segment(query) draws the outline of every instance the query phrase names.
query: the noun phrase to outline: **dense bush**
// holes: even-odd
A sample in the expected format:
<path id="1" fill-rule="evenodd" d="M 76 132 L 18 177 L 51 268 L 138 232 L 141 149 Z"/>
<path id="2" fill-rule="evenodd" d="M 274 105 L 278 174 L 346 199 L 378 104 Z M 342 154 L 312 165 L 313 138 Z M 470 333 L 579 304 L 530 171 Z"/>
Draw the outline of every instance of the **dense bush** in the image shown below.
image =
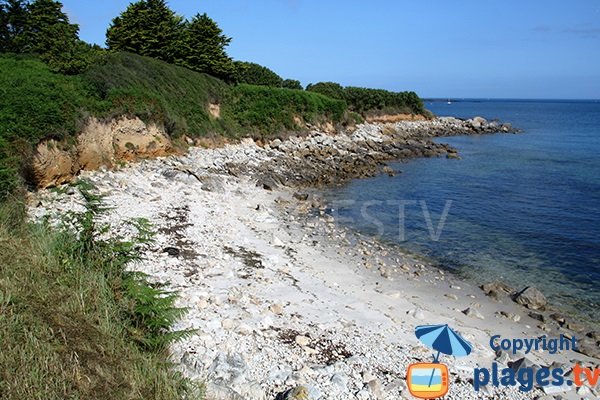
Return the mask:
<path id="1" fill-rule="evenodd" d="M 409 113 L 420 114 L 424 112 L 424 106 L 422 100 L 413 92 L 393 92 L 385 90 L 354 87 L 345 87 L 333 82 L 322 82 L 315 84 L 309 84 L 305 90 L 322 94 L 337 99 L 346 101 L 350 110 L 363 114 L 379 113 L 383 112 L 388 113 Z"/>
<path id="2" fill-rule="evenodd" d="M 281 87 L 283 82 L 282 78 L 274 72 L 268 68 L 252 62 L 235 61 L 235 78 L 236 82 L 243 84 L 257 85 L 275 87 Z"/>
<path id="3" fill-rule="evenodd" d="M 90 93 L 80 76 L 67 76 L 54 73 L 43 63 L 36 59 L 24 56 L 18 57 L 7 55 L 0 55 L 0 86 L 4 92 L 0 99 L 0 137 L 10 141 L 21 139 L 34 142 L 46 137 L 63 138 L 76 132 L 77 122 L 82 115 L 82 109 L 93 108 L 97 101 Z"/>
<path id="4" fill-rule="evenodd" d="M 380 89 L 370 89 L 354 87 L 347 87 L 344 89 L 345 99 L 350 108 L 354 111 L 365 114 L 370 112 L 385 111 L 390 113 L 395 112 L 414 113 L 418 114 L 424 112 L 423 104 L 415 92 L 392 92 Z"/>
<path id="5" fill-rule="evenodd" d="M 309 84 L 306 88 L 307 91 L 316 92 L 334 99 L 341 100 L 345 100 L 345 95 L 344 88 L 340 84 L 332 82 L 321 82 L 314 84 Z"/>
<path id="6" fill-rule="evenodd" d="M 329 120 L 336 122 L 342 121 L 346 108 L 344 102 L 332 99 L 322 95 L 303 91 L 241 84 L 234 89 L 234 97 L 225 110 L 233 117 L 246 132 L 273 134 L 283 130 L 299 130 L 295 119 L 300 118 L 306 122 L 319 122 Z"/>
<path id="7" fill-rule="evenodd" d="M 290 89 L 303 90 L 303 88 L 300 82 L 301 81 L 290 79 L 286 79 L 282 81 L 281 87 Z"/>
<path id="8" fill-rule="evenodd" d="M 46 64 L 34 58 L 23 56 L 0 55 L 0 86 L 3 92 L 0 98 L 0 199 L 16 187 L 22 174 L 26 169 L 29 161 L 28 156 L 32 151 L 32 147 L 44 138 L 64 139 L 72 136 L 77 132 L 79 123 L 85 115 L 85 110 L 95 110 L 98 106 L 98 100 L 88 89 L 80 76 L 69 76 L 53 73 Z"/>

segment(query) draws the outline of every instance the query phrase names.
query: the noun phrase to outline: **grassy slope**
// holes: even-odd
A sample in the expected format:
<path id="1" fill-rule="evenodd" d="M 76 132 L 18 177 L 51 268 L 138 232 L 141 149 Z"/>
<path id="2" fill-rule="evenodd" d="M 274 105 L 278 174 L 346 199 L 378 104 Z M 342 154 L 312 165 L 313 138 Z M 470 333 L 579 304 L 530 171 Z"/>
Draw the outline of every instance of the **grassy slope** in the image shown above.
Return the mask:
<path id="1" fill-rule="evenodd" d="M 34 145 L 44 138 L 62 139 L 66 145 L 71 143 L 87 117 L 113 118 L 123 115 L 131 115 L 162 124 L 170 135 L 241 137 L 250 134 L 259 137 L 272 135 L 282 131 L 290 131 L 302 129 L 293 121 L 297 117 L 307 122 L 318 122 L 329 120 L 335 123 L 342 122 L 345 116 L 345 103 L 316 93 L 297 90 L 246 85 L 230 86 L 216 78 L 157 60 L 128 53 L 107 54 L 84 74 L 79 76 L 68 76 L 52 73 L 45 64 L 35 58 L 0 55 L 0 173 L 0 198 L 19 184 L 19 175 L 26 176 Z M 218 103 L 221 107 L 221 117 L 217 119 L 208 114 L 208 103 Z"/>
<path id="2" fill-rule="evenodd" d="M 226 104 L 225 115 L 233 118 L 246 134 L 253 134 L 259 136 L 272 134 L 282 131 L 292 131 L 300 129 L 294 119 L 299 118 L 306 122 L 314 123 L 328 121 L 336 123 L 343 122 L 345 117 L 346 107 L 344 102 L 331 99 L 320 94 L 290 89 L 248 85 L 239 85 L 232 89 L 234 97 Z"/>
<path id="3" fill-rule="evenodd" d="M 95 111 L 96 116 L 112 117 L 123 115 L 135 115 L 146 121 L 153 121 L 163 124 L 170 135 L 187 134 L 193 136 L 210 134 L 234 135 L 235 123 L 230 119 L 214 119 L 209 116 L 208 103 L 225 103 L 230 97 L 231 88 L 223 82 L 210 76 L 150 58 L 127 53 L 115 53 L 106 55 L 103 61 L 96 64 L 83 75 L 83 80 L 90 85 L 90 90 L 102 100 Z"/>
<path id="4" fill-rule="evenodd" d="M 117 241 L 100 245 L 85 239 L 85 232 L 79 235 L 38 225 L 22 224 L 23 208 L 11 207 L 6 202 L 0 210 L 0 344 L 0 396 L 4 399 L 138 399 L 142 398 L 163 399 L 181 399 L 191 389 L 186 381 L 165 363 L 165 353 L 145 351 L 131 333 L 139 328 L 130 317 L 131 298 L 125 289 L 126 276 L 122 270 L 124 258 Z"/>
<path id="5" fill-rule="evenodd" d="M 301 128 L 294 123 L 293 117 L 297 116 L 308 122 L 323 120 L 341 122 L 344 116 L 345 103 L 318 94 L 297 90 L 248 85 L 230 86 L 213 77 L 149 58 L 126 53 L 108 55 L 105 61 L 94 66 L 84 75 L 84 79 L 93 85 L 95 95 L 100 95 L 104 101 L 101 112 L 107 116 L 126 114 L 136 115 L 145 120 L 152 120 L 164 124 L 171 135 L 186 134 L 192 136 L 221 135 L 236 137 L 251 134 L 259 136 L 269 136 L 283 130 L 297 130 Z M 208 103 L 218 103 L 221 107 L 220 119 L 211 118 L 208 113 Z"/>

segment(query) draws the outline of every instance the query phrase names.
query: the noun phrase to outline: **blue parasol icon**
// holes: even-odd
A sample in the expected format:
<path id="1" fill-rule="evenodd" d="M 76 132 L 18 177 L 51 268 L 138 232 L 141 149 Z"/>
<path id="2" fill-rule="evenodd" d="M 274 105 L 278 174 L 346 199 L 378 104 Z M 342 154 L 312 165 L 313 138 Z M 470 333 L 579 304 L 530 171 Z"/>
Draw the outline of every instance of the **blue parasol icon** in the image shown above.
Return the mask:
<path id="1" fill-rule="evenodd" d="M 473 346 L 463 338 L 446 324 L 442 325 L 427 325 L 417 326 L 415 329 L 415 334 L 420 341 L 429 347 L 437 351 L 437 355 L 434 356 L 434 363 L 438 363 L 440 353 L 457 357 L 465 356 L 471 353 Z M 429 382 L 430 387 L 433 377 L 433 372 Z"/>

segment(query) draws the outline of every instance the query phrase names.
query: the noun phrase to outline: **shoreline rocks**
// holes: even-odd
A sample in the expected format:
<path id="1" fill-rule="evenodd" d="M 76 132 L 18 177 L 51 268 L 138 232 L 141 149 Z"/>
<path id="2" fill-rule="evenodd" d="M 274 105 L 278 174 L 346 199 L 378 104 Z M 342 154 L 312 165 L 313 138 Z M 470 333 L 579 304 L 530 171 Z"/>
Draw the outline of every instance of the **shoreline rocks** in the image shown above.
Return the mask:
<path id="1" fill-rule="evenodd" d="M 354 131 L 329 134 L 314 131 L 304 137 L 292 136 L 285 140 L 275 139 L 261 147 L 255 144 L 250 138 L 240 143 L 247 147 L 255 147 L 255 151 L 264 153 L 265 162 L 252 165 L 245 161 L 231 160 L 226 167 L 236 176 L 243 174 L 256 177 L 257 186 L 270 190 L 278 186 L 301 187 L 317 187 L 343 184 L 351 179 L 371 177 L 382 172 L 392 176 L 396 173 L 385 164 L 391 161 L 405 161 L 416 158 L 446 156 L 450 158 L 460 158 L 456 150 L 449 145 L 435 142 L 433 138 L 463 135 L 473 135 L 506 132 L 517 132 L 508 124 L 502 124 L 495 121 L 489 122 L 480 117 L 464 120 L 451 117 L 443 117 L 430 120 L 418 121 L 402 121 L 391 124 L 359 124 Z"/>

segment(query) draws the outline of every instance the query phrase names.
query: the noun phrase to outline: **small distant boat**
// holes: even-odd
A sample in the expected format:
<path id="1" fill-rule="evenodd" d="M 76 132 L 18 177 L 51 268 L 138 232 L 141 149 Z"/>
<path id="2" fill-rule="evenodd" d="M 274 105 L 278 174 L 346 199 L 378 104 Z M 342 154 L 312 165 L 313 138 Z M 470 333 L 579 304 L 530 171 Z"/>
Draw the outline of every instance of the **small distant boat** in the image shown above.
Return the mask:
<path id="1" fill-rule="evenodd" d="M 449 98 L 447 102 L 448 105 L 452 104 L 451 100 Z"/>

